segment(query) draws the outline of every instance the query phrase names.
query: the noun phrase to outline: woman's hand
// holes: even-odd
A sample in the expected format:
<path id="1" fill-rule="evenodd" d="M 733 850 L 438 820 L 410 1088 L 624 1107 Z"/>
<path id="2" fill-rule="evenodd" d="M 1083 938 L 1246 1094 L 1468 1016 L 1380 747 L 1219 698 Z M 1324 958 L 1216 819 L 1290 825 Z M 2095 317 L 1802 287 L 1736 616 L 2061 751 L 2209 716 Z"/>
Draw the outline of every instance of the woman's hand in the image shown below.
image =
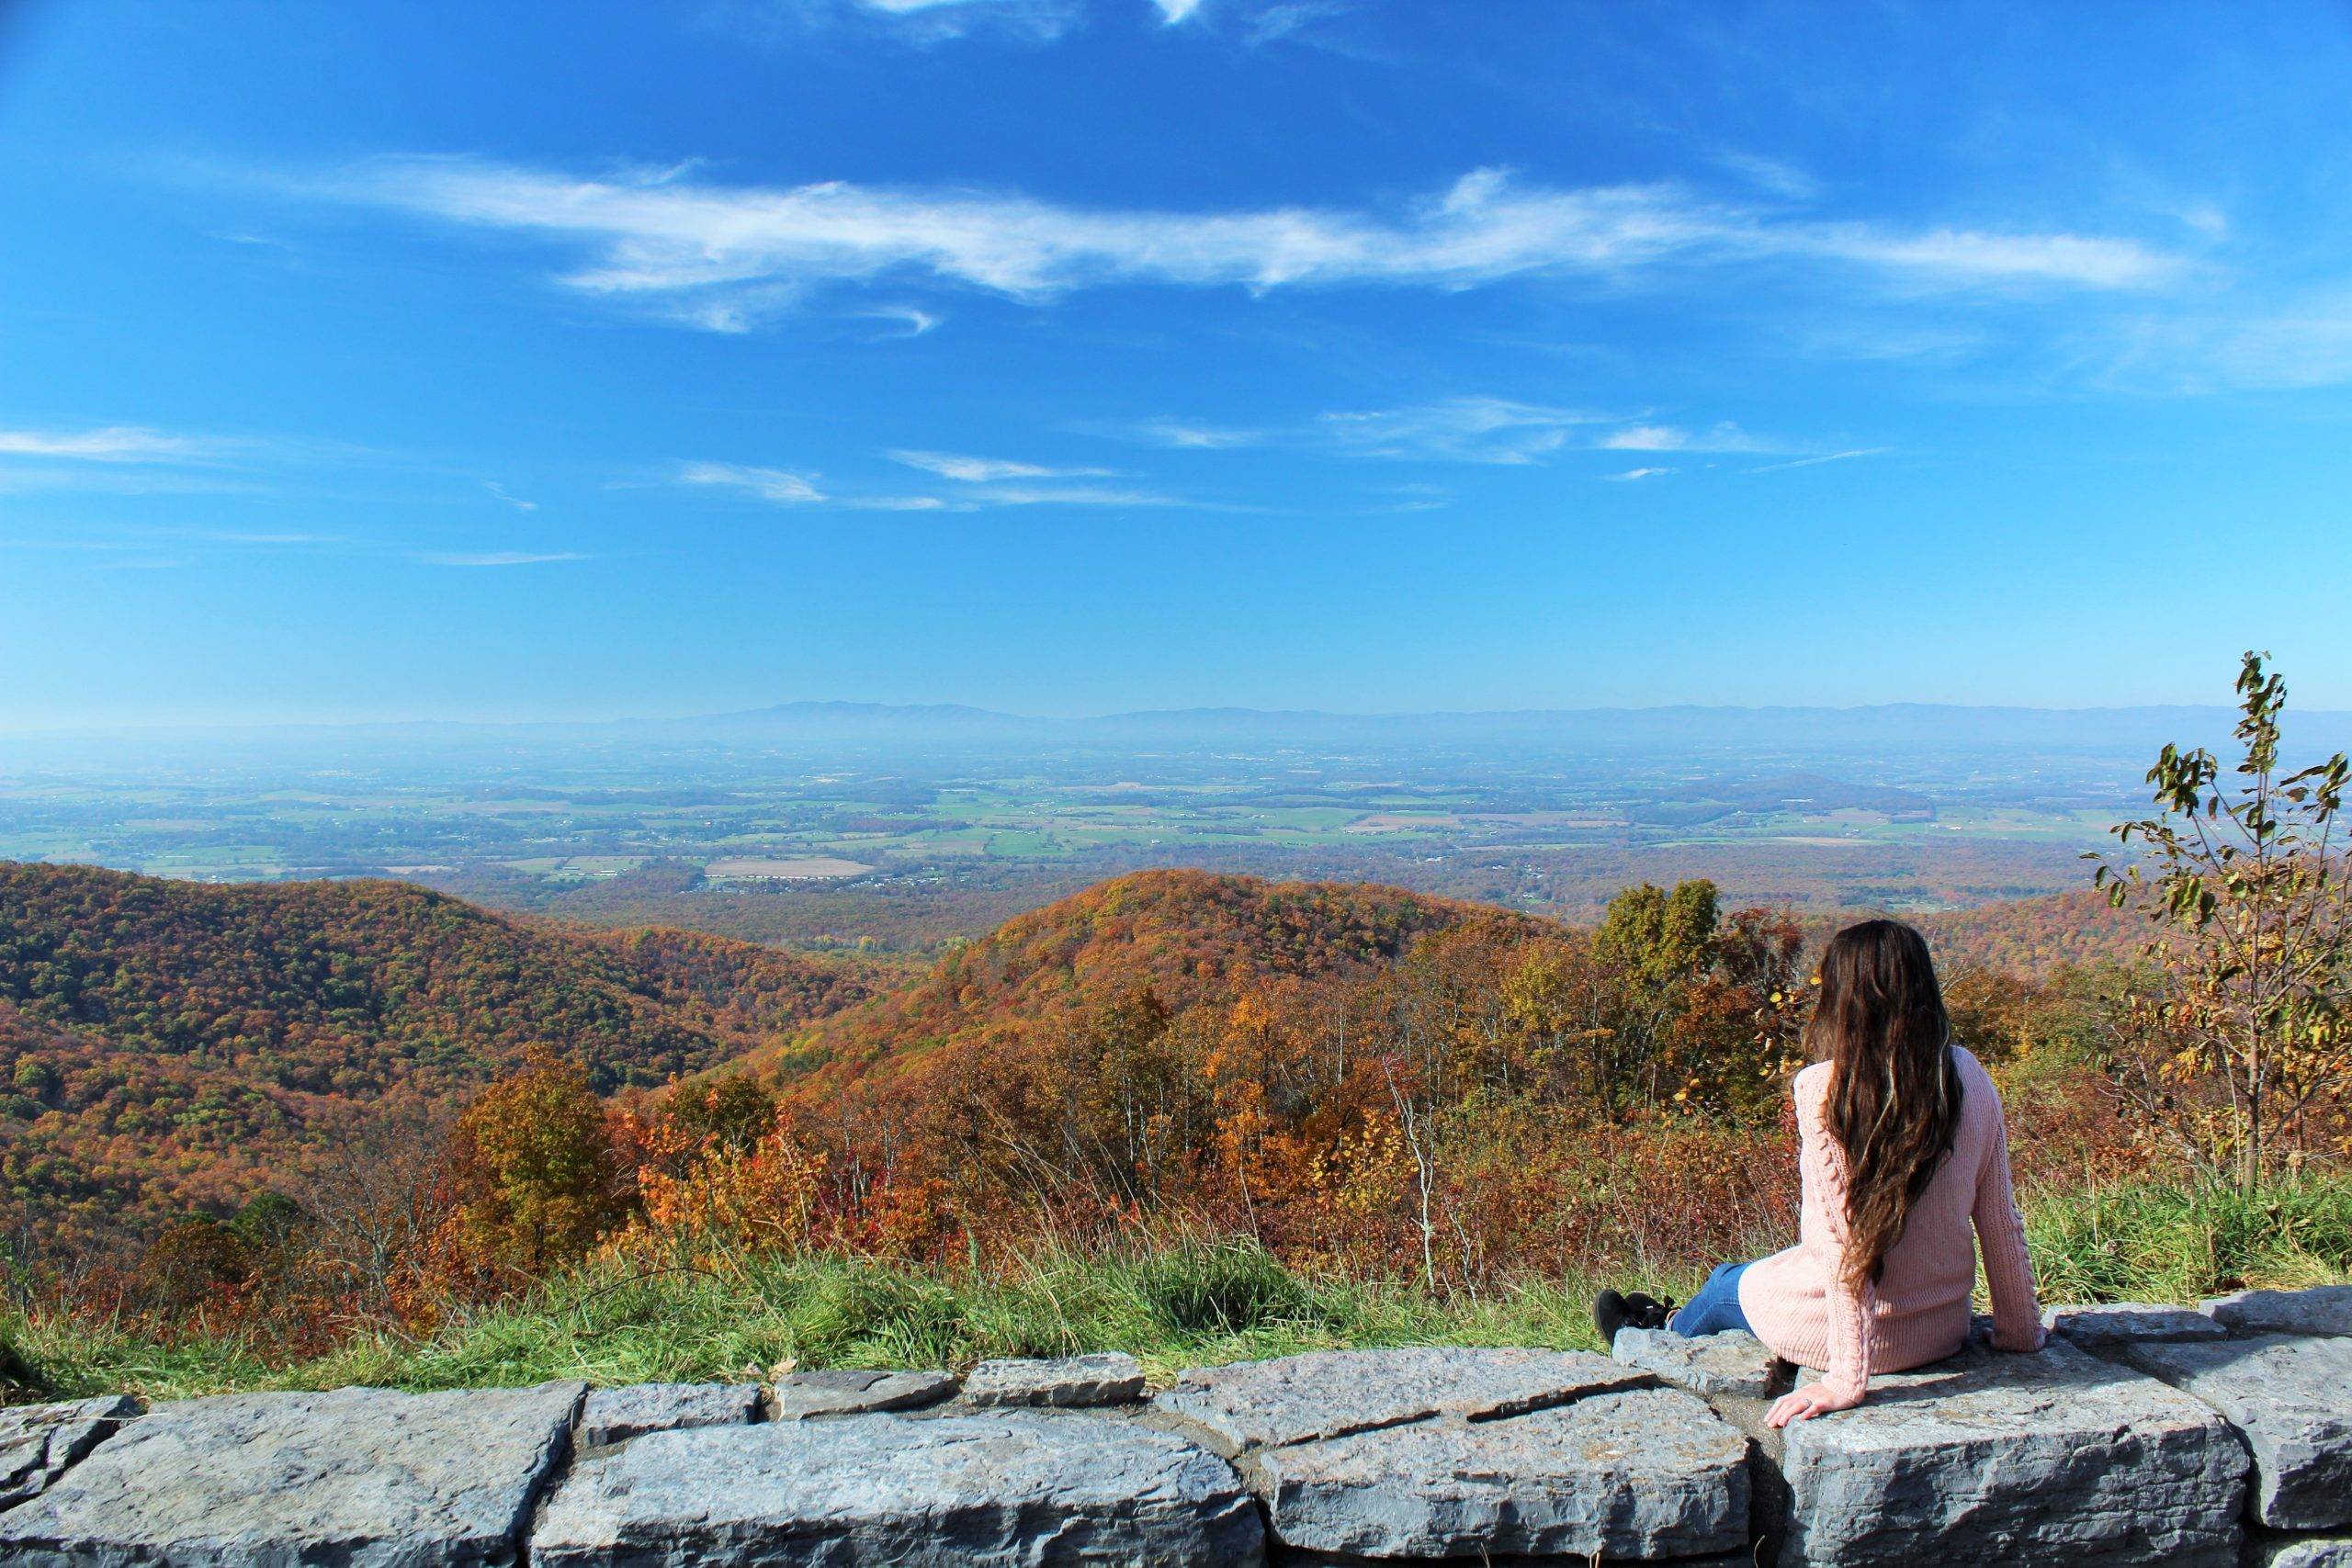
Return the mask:
<path id="1" fill-rule="evenodd" d="M 1780 1428 L 1812 1416 L 1852 1408 L 1860 1403 L 1860 1393 L 1846 1393 L 1832 1389 L 1824 1383 L 1816 1382 L 1785 1395 L 1776 1402 L 1767 1415 L 1766 1423 L 1770 1427 Z"/>

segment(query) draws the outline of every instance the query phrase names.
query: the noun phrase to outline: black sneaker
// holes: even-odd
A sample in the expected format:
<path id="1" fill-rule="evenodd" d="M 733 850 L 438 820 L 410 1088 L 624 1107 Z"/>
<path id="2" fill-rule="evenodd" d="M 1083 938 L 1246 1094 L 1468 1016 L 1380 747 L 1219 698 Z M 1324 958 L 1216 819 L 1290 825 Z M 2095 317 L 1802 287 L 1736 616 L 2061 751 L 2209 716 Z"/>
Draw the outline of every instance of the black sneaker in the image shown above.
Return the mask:
<path id="1" fill-rule="evenodd" d="M 1649 1329 L 1664 1328 L 1678 1306 L 1673 1297 L 1662 1295 L 1656 1298 L 1641 1292 L 1631 1292 L 1625 1298 L 1631 1325 Z"/>
<path id="2" fill-rule="evenodd" d="M 1617 1332 L 1623 1327 L 1658 1328 L 1665 1325 L 1676 1304 L 1671 1297 L 1654 1297 L 1643 1292 L 1622 1293 L 1612 1289 L 1600 1292 L 1594 1300 L 1593 1312 L 1595 1324 L 1605 1342 L 1612 1344 Z"/>

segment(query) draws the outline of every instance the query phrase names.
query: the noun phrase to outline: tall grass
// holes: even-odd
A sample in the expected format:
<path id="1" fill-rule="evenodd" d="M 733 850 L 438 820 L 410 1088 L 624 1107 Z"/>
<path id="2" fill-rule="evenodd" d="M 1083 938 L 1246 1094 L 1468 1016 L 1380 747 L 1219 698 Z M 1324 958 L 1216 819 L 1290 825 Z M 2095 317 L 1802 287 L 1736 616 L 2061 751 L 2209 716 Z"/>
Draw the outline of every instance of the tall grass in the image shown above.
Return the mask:
<path id="1" fill-rule="evenodd" d="M 597 1383 L 752 1378 L 788 1359 L 805 1367 L 959 1367 L 985 1358 L 1126 1349 L 1159 1382 L 1184 1367 L 1337 1347 L 1435 1343 L 1595 1347 L 1585 1285 L 1532 1280 L 1478 1299 L 1437 1296 L 1407 1283 L 1319 1277 L 1291 1269 L 1249 1240 L 1199 1240 L 1155 1249 L 1090 1254 L 1047 1249 L 1012 1272 L 941 1271 L 838 1256 L 738 1255 L 691 1267 L 610 1259 L 580 1266 L 512 1299 L 465 1312 L 421 1338 L 371 1332 L 324 1357 L 285 1362 L 253 1337 L 225 1336 L 171 1345 L 128 1323 L 96 1324 L 53 1314 L 19 1315 L 0 1325 L 55 1397 L 125 1388 L 154 1399 L 246 1388 L 323 1388 L 356 1382 L 419 1389 L 582 1379 Z"/>
<path id="2" fill-rule="evenodd" d="M 1587 1311 L 1595 1279 L 1525 1279 L 1478 1295 L 1432 1293 L 1408 1280 L 1351 1279 L 1289 1268 L 1249 1239 L 1193 1239 L 1085 1253 L 1048 1246 L 1012 1270 L 931 1269 L 843 1257 L 730 1253 L 698 1260 L 601 1260 L 569 1270 L 508 1301 L 460 1312 L 426 1336 L 367 1332 L 325 1357 L 288 1359 L 258 1335 L 166 1340 L 137 1325 L 41 1312 L 0 1318 L 0 1335 L 22 1354 L 51 1397 L 128 1389 L 153 1399 L 253 1388 L 322 1388 L 357 1382 L 418 1389 L 578 1379 L 598 1383 L 752 1378 L 788 1359 L 805 1367 L 959 1367 L 988 1357 L 1122 1349 L 1138 1356 L 1157 1382 L 1181 1368 L 1327 1348 L 1441 1343 L 1598 1348 Z M 2028 1233 L 2047 1300 L 2186 1300 L 2244 1285 L 2299 1286 L 2342 1279 L 2352 1267 L 2352 1179 L 2328 1178 L 2278 1187 L 2252 1201 L 2224 1191 L 2145 1188 L 2042 1195 L 2028 1202 Z M 1643 1284 L 1686 1293 L 1704 1272 L 1703 1259 Z"/>
<path id="3" fill-rule="evenodd" d="M 2231 1188 L 2139 1186 L 2055 1197 L 2028 1207 L 2026 1233 L 2044 1294 L 2056 1301 L 2184 1301 L 2248 1287 L 2296 1288 L 2341 1280 L 2352 1268 L 2352 1179 L 2336 1177 L 2278 1184 L 2248 1197 Z"/>

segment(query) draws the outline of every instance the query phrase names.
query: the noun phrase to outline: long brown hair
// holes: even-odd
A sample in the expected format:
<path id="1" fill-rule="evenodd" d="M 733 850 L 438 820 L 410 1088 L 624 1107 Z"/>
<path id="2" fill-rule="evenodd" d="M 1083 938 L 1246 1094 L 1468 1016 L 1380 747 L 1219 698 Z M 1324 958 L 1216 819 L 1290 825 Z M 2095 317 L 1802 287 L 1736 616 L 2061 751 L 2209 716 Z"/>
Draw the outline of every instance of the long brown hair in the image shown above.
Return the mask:
<path id="1" fill-rule="evenodd" d="M 1821 962 L 1820 994 L 1804 1036 L 1811 1054 L 1832 1064 L 1826 1120 L 1846 1154 L 1849 1238 L 1844 1258 L 1845 1285 L 1853 1290 L 1879 1278 L 1886 1256 L 1901 1238 L 1911 1209 L 1951 1150 L 1959 1124 L 1962 1092 L 1951 1054 L 1949 1020 L 1926 942 L 1915 929 L 1893 920 L 1873 919 L 1848 927 L 1830 940 Z"/>

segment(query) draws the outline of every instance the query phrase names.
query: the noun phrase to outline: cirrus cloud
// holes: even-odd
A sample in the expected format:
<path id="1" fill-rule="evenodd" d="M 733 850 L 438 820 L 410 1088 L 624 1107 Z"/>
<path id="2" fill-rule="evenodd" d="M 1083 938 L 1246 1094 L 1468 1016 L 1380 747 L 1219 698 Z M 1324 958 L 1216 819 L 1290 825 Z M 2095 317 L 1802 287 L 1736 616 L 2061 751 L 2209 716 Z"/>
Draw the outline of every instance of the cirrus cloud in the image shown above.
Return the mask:
<path id="1" fill-rule="evenodd" d="M 1302 206 L 1218 211 L 1081 208 L 1012 192 L 865 186 L 842 180 L 772 188 L 697 182 L 690 166 L 593 175 L 463 157 L 395 157 L 272 183 L 297 197 L 386 209 L 468 229 L 537 236 L 580 253 L 557 281 L 583 294 L 652 306 L 692 324 L 732 332 L 789 305 L 816 285 L 915 278 L 1036 302 L 1076 290 L 1118 285 L 1272 289 L 1351 287 L 1464 289 L 1521 276 L 1588 276 L 1626 282 L 1670 268 L 1824 264 L 1900 292 L 2044 288 L 2129 291 L 2160 285 L 2184 269 L 2182 259 L 2131 238 L 1819 220 L 1702 197 L 1677 185 L 1562 186 L 1522 181 L 1499 169 L 1473 170 L 1437 194 L 1386 210 Z"/>
<path id="2" fill-rule="evenodd" d="M 141 426 L 115 425 L 80 430 L 0 430 L 0 456 L 25 457 L 74 461 L 139 463 L 187 462 L 211 454 L 216 445 L 197 438 Z"/>

